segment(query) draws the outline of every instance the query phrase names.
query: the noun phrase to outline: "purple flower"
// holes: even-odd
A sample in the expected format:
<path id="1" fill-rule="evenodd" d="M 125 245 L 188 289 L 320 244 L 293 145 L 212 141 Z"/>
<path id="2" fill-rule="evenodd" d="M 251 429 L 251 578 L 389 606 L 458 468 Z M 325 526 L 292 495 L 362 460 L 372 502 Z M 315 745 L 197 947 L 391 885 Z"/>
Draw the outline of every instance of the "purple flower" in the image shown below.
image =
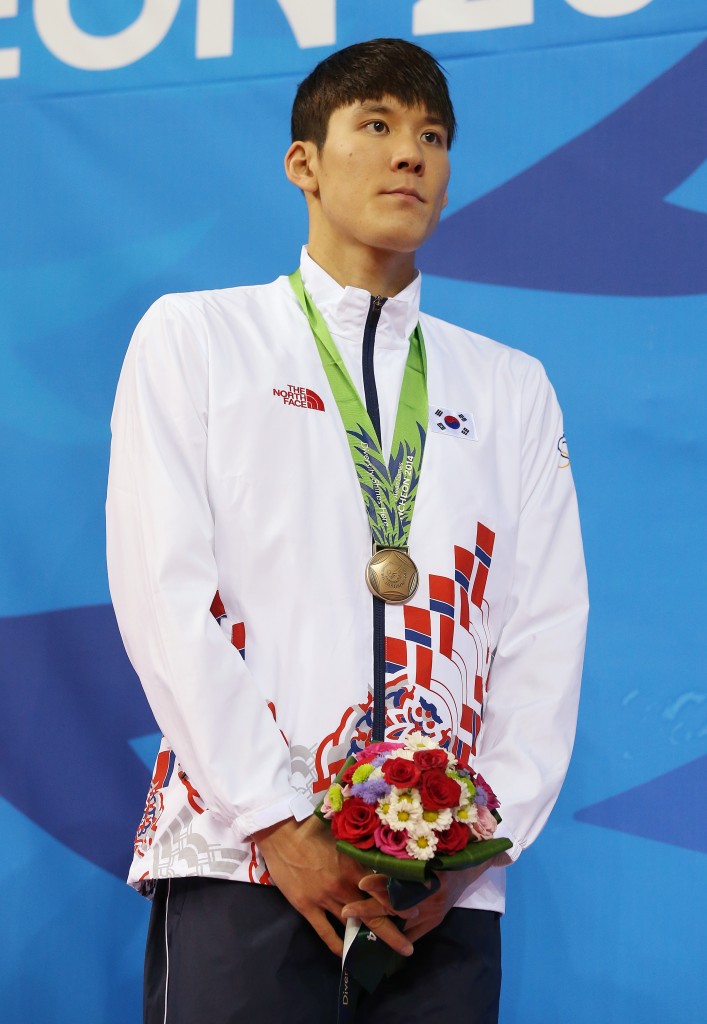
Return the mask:
<path id="1" fill-rule="evenodd" d="M 475 799 L 476 806 L 485 806 L 492 810 L 497 809 L 500 805 L 499 801 L 491 788 L 481 775 L 477 773 L 475 781 L 477 792 Z"/>
<path id="2" fill-rule="evenodd" d="M 391 787 L 384 778 L 376 778 L 369 776 L 369 778 L 360 783 L 356 783 L 351 786 L 351 795 L 359 797 L 367 804 L 375 804 L 380 799 L 389 795 Z"/>

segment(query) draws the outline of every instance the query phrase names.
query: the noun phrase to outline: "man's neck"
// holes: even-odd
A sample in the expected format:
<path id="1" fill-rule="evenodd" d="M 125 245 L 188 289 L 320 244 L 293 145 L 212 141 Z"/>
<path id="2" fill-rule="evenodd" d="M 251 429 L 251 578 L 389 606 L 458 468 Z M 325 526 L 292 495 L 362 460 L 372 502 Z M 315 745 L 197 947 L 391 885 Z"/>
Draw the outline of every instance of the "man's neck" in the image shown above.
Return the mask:
<path id="1" fill-rule="evenodd" d="M 310 238 L 307 248 L 309 256 L 342 287 L 350 286 L 366 290 L 372 295 L 391 297 L 403 290 L 416 276 L 415 253 L 392 253 L 384 250 L 340 248 L 334 251 Z"/>

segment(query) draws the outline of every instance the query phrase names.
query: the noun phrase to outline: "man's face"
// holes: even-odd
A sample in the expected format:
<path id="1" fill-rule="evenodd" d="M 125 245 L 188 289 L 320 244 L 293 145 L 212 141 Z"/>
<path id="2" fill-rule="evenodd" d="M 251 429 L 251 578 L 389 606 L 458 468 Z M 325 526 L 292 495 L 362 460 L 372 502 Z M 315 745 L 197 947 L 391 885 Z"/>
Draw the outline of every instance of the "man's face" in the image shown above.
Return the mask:
<path id="1" fill-rule="evenodd" d="M 445 128 L 440 120 L 419 107 L 406 107 L 394 98 L 386 97 L 379 101 L 369 101 L 338 109 L 331 115 L 325 145 L 316 155 L 317 208 L 312 227 L 325 235 L 329 244 L 354 245 L 400 253 L 414 253 L 434 230 L 446 201 L 450 168 Z"/>

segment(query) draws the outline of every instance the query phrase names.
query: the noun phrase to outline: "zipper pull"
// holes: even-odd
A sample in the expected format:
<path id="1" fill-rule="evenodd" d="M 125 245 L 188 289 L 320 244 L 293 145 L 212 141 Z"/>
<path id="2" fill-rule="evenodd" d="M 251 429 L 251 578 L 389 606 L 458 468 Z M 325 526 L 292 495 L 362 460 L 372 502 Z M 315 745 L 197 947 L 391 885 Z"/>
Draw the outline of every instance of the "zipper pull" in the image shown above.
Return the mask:
<path id="1" fill-rule="evenodd" d="M 385 300 L 383 296 L 377 295 L 373 297 L 372 304 L 374 309 L 378 311 L 381 309 L 383 304 Z"/>

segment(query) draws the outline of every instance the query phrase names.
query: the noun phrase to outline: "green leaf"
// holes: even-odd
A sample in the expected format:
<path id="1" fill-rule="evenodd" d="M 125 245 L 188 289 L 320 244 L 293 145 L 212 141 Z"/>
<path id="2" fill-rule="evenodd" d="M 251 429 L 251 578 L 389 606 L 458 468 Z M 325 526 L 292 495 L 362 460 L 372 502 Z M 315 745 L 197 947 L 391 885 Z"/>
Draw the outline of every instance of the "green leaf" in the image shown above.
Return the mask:
<path id="1" fill-rule="evenodd" d="M 512 842 L 506 838 L 498 838 L 474 842 L 470 842 L 464 850 L 452 855 L 439 855 L 434 858 L 433 864 L 434 870 L 463 870 L 480 864 L 513 846 Z"/>
<path id="2" fill-rule="evenodd" d="M 481 864 L 512 846 L 512 842 L 504 837 L 471 843 L 463 851 L 452 855 L 437 855 L 429 861 L 401 859 L 374 849 L 361 849 L 347 842 L 339 840 L 336 844 L 337 848 L 371 870 L 402 881 L 424 882 L 433 872 L 452 870 L 464 870 Z"/>
<path id="3" fill-rule="evenodd" d="M 432 861 L 425 861 L 401 859 L 381 852 L 376 849 L 361 849 L 347 842 L 340 840 L 336 843 L 337 849 L 353 858 L 372 871 L 405 881 L 424 882 L 432 870 L 426 866 L 431 865 Z"/>

